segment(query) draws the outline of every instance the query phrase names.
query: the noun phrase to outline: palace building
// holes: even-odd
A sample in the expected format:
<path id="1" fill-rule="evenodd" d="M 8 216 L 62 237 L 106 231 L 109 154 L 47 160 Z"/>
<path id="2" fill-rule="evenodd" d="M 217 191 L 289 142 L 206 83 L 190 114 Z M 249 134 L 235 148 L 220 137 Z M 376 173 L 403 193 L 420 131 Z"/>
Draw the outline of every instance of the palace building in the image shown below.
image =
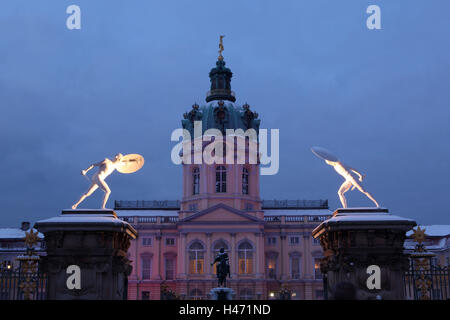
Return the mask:
<path id="1" fill-rule="evenodd" d="M 327 200 L 261 200 L 260 195 L 260 163 L 252 161 L 250 144 L 256 139 L 243 137 L 244 148 L 237 136 L 231 142 L 227 141 L 219 158 L 228 156 L 236 161 L 210 164 L 206 162 L 186 161 L 190 156 L 192 161 L 206 149 L 211 142 L 195 143 L 194 121 L 201 122 L 201 135 L 212 128 L 225 134 L 228 129 L 259 132 L 260 118 L 247 103 L 241 106 L 235 104 L 236 99 L 231 87 L 232 74 L 221 54 L 210 74 L 211 87 L 207 94 L 205 106 L 194 104 L 189 112 L 185 113 L 182 122 L 183 129 L 188 130 L 192 137 L 191 154 L 183 154 L 183 187 L 181 200 L 169 201 L 116 201 L 114 209 L 120 218 L 132 224 L 139 232 L 138 238 L 132 242 L 128 257 L 132 261 L 133 269 L 128 281 L 128 299 L 163 299 L 168 288 L 182 299 L 207 299 L 211 289 L 218 286 L 214 266 L 210 266 L 221 247 L 227 251 L 230 259 L 231 278 L 226 284 L 234 290 L 234 299 L 273 299 L 281 297 L 295 299 L 323 299 L 322 280 L 318 262 L 322 255 L 321 245 L 312 238 L 311 232 L 319 223 L 331 217 Z M 239 155 L 229 153 L 239 149 L 246 158 L 239 162 Z"/>

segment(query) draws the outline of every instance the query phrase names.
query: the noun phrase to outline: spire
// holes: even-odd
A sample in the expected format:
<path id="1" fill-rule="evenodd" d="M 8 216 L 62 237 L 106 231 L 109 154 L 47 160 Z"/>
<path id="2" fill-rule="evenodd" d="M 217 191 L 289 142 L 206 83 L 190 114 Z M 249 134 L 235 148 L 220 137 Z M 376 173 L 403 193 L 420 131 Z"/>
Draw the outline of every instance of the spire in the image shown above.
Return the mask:
<path id="1" fill-rule="evenodd" d="M 231 81 L 232 73 L 230 69 L 225 67 L 225 62 L 222 53 L 224 51 L 223 40 L 223 35 L 220 36 L 219 51 L 219 56 L 215 68 L 211 69 L 209 75 L 211 83 L 211 89 L 207 92 L 206 103 L 215 100 L 227 100 L 232 102 L 236 101 L 235 95 L 233 91 L 231 91 Z"/>

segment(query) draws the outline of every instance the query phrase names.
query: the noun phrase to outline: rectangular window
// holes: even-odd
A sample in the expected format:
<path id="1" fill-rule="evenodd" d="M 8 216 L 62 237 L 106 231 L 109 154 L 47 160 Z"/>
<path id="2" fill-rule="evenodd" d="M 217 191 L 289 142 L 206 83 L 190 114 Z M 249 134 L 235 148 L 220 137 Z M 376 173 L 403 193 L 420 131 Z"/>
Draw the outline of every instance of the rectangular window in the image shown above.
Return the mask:
<path id="1" fill-rule="evenodd" d="M 141 294 L 141 300 L 150 300 L 150 292 L 148 291 L 142 291 Z"/>
<path id="2" fill-rule="evenodd" d="M 150 237 L 143 237 L 142 240 L 142 245 L 145 246 L 151 246 L 152 244 L 152 238 Z"/>
<path id="3" fill-rule="evenodd" d="M 174 267 L 175 265 L 174 260 L 176 259 L 170 258 L 166 258 L 165 261 L 166 270 L 165 271 L 166 276 L 166 280 L 173 280 L 174 278 Z"/>
<path id="4" fill-rule="evenodd" d="M 276 237 L 268 237 L 267 240 L 267 244 L 270 245 L 276 245 Z"/>
<path id="5" fill-rule="evenodd" d="M 166 245 L 169 246 L 174 246 L 175 244 L 175 238 L 166 238 L 165 241 Z"/>
<path id="6" fill-rule="evenodd" d="M 320 240 L 315 238 L 312 238 L 312 241 L 313 245 L 320 245 Z"/>
<path id="7" fill-rule="evenodd" d="M 251 259 L 240 258 L 242 259 L 239 259 L 239 274 L 251 274 L 252 272 L 252 265 L 253 259 L 249 258 Z"/>
<path id="8" fill-rule="evenodd" d="M 268 278 L 272 279 L 276 279 L 276 259 L 272 258 L 269 258 L 267 262 L 267 266 L 268 270 L 267 269 L 268 274 Z"/>
<path id="9" fill-rule="evenodd" d="M 300 279 L 300 257 L 292 257 L 291 260 L 291 278 L 294 279 Z"/>
<path id="10" fill-rule="evenodd" d="M 300 237 L 298 236 L 293 236 L 289 237 L 289 244 L 292 245 L 299 245 L 300 241 Z"/>
<path id="11" fill-rule="evenodd" d="M 193 274 L 203 274 L 204 272 L 204 263 L 203 259 L 199 259 L 195 260 L 190 260 L 190 273 Z"/>
<path id="12" fill-rule="evenodd" d="M 151 275 L 151 258 L 147 257 L 143 257 L 142 260 L 142 278 L 143 280 L 147 280 L 150 279 Z"/>
<path id="13" fill-rule="evenodd" d="M 315 279 L 322 279 L 322 274 L 320 268 L 320 259 L 314 259 L 314 265 L 315 275 Z"/>
<path id="14" fill-rule="evenodd" d="M 323 290 L 316 290 L 315 293 L 315 298 L 318 299 L 323 299 Z"/>

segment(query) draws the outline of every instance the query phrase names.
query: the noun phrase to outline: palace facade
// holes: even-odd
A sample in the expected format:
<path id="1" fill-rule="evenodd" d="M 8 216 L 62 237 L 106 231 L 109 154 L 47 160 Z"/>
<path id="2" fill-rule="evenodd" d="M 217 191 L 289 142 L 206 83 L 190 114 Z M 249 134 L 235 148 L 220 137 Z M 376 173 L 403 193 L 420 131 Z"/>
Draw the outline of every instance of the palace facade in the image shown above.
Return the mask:
<path id="1" fill-rule="evenodd" d="M 223 246 L 230 258 L 231 279 L 226 283 L 234 290 L 235 299 L 264 299 L 279 298 L 282 291 L 284 298 L 299 299 L 319 299 L 323 298 L 322 281 L 318 260 L 323 256 L 320 244 L 312 238 L 311 231 L 322 221 L 332 216 L 326 200 L 263 201 L 260 197 L 260 164 L 251 146 L 258 146 L 259 116 L 247 103 L 241 106 L 235 104 L 236 99 L 231 87 L 232 73 L 220 54 L 215 66 L 209 74 L 211 87 L 207 94 L 205 106 L 194 104 L 191 110 L 183 114 L 182 127 L 189 132 L 192 138 L 187 144 L 190 148 L 180 154 L 183 159 L 183 187 L 181 201 L 115 201 L 115 210 L 119 217 L 131 223 L 139 231 L 139 237 L 132 242 L 129 253 L 134 268 L 129 278 L 129 299 L 162 299 L 161 293 L 166 287 L 183 299 L 206 299 L 210 290 L 217 286 L 215 266 L 211 266 L 214 257 Z M 201 137 L 215 131 L 225 135 L 229 129 L 246 133 L 226 141 L 221 149 L 211 148 L 212 139 L 206 141 Z M 213 163 L 195 160 L 201 158 L 206 149 L 217 161 Z M 196 124 L 201 124 L 201 132 L 196 132 Z"/>

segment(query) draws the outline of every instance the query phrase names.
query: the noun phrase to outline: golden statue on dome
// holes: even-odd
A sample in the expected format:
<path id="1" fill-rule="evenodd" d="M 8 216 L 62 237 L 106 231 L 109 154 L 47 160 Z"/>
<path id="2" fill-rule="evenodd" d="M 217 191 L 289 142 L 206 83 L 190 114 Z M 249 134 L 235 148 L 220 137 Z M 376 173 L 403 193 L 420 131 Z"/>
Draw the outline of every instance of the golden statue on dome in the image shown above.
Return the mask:
<path id="1" fill-rule="evenodd" d="M 224 35 L 220 35 L 219 52 L 218 50 L 219 54 L 218 60 L 223 60 L 222 52 L 224 51 L 223 41 Z"/>

